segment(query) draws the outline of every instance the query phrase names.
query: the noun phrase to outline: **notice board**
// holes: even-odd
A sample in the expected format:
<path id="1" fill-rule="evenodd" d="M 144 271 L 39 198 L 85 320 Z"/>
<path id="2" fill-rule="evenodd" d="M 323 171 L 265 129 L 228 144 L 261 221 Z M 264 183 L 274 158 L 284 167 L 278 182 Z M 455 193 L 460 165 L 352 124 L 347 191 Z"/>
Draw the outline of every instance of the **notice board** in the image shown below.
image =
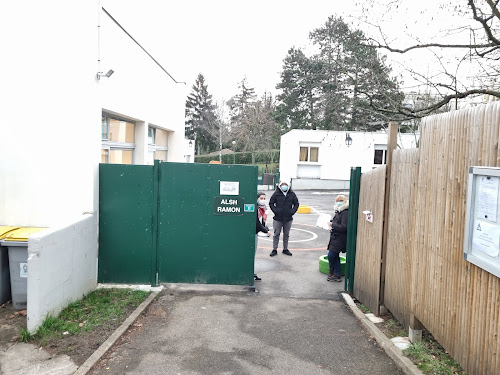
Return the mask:
<path id="1" fill-rule="evenodd" d="M 468 261 L 500 278 L 500 198 L 499 194 L 500 182 L 500 168 L 488 167 L 470 167 L 469 174 L 464 250 L 464 258 Z"/>

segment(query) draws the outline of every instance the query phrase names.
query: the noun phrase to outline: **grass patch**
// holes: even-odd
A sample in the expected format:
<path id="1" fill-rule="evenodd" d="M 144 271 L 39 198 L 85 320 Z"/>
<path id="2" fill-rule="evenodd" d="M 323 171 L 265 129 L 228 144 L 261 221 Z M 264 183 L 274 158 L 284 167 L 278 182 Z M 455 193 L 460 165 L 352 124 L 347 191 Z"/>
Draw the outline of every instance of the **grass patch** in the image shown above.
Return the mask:
<path id="1" fill-rule="evenodd" d="M 406 331 L 400 323 L 396 319 L 390 318 L 383 323 L 386 329 L 384 330 L 383 330 L 389 338 L 398 337 L 407 337 L 408 335 L 407 331 Z"/>
<path id="2" fill-rule="evenodd" d="M 459 364 L 446 352 L 443 347 L 430 336 L 423 338 L 423 341 L 414 343 L 407 349 L 403 353 L 411 359 L 417 366 L 420 370 L 426 374 L 439 375 L 467 375 L 461 368 Z"/>
<path id="3" fill-rule="evenodd" d="M 36 333 L 32 335 L 25 329 L 21 331 L 19 340 L 23 342 L 35 341 L 41 345 L 45 345 L 48 340 L 67 335 L 77 335 L 83 332 L 89 332 L 108 325 L 112 322 L 122 318 L 129 307 L 136 307 L 145 300 L 149 293 L 144 291 L 124 289 L 97 289 L 92 292 L 80 300 L 70 304 L 56 317 L 47 316 L 43 323 Z"/>
<path id="4" fill-rule="evenodd" d="M 365 306 L 366 305 L 360 304 L 359 307 L 360 309 L 364 314 L 371 313 L 370 309 Z"/>
<path id="5" fill-rule="evenodd" d="M 413 344 L 402 353 L 409 358 L 425 375 L 468 375 L 463 370 L 457 361 L 453 359 L 424 327 L 422 334 L 422 341 Z M 382 317 L 385 321 L 375 325 L 390 339 L 397 337 L 408 337 L 408 333 L 396 318 L 388 310 Z M 366 314 L 371 312 L 367 307 L 356 300 L 356 304 L 361 311 Z"/>

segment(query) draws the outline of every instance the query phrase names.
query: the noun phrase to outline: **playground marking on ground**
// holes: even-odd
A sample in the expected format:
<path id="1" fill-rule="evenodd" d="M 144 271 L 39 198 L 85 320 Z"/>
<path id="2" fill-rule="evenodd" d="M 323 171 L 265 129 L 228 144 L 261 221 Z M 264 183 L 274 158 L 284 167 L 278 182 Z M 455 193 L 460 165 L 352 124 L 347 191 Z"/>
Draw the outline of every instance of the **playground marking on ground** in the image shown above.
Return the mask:
<path id="1" fill-rule="evenodd" d="M 312 236 L 311 238 L 307 238 L 302 240 L 290 240 L 287 242 L 291 243 L 302 242 L 306 242 L 314 240 L 318 238 L 318 235 L 315 233 L 314 232 L 303 229 L 295 228 L 292 227 L 291 230 L 293 230 L 305 232 L 311 234 Z M 262 240 L 268 241 L 272 241 L 274 239 L 266 237 L 261 237 Z M 268 229 L 271 230 L 272 226 Z"/>

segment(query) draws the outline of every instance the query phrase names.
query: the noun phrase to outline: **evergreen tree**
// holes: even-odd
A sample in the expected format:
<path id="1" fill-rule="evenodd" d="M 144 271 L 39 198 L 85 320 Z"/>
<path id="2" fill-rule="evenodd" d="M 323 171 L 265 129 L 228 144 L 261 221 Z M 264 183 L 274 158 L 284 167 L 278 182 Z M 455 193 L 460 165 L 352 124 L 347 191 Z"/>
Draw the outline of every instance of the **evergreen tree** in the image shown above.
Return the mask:
<path id="1" fill-rule="evenodd" d="M 208 92 L 208 88 L 205 82 L 204 76 L 200 73 L 197 78 L 192 88 L 192 92 L 188 96 L 185 108 L 185 133 L 187 137 L 194 137 L 197 150 L 197 154 L 210 152 L 216 150 L 218 143 L 218 136 L 219 131 L 215 113 L 215 107 L 212 101 L 212 96 Z"/>
<path id="2" fill-rule="evenodd" d="M 322 65 L 320 61 L 307 58 L 300 49 L 292 48 L 288 51 L 288 56 L 284 59 L 283 70 L 281 74 L 281 81 L 276 87 L 282 90 L 282 94 L 276 98 L 281 102 L 278 106 L 276 113 L 277 120 L 282 124 L 282 131 L 286 131 L 289 129 L 316 129 L 317 124 L 316 121 L 320 96 L 319 83 L 321 78 Z"/>
<path id="3" fill-rule="evenodd" d="M 249 86 L 246 76 L 238 84 L 239 93 L 234 96 L 227 102 L 230 111 L 231 127 L 237 127 L 241 121 L 241 117 L 247 105 L 255 100 L 256 96 L 255 93 L 255 89 Z"/>
<path id="4" fill-rule="evenodd" d="M 323 27 L 316 29 L 310 33 L 309 37 L 312 42 L 320 48 L 315 58 L 322 62 L 322 73 L 319 78 L 321 81 L 320 87 L 321 91 L 320 117 L 318 127 L 322 129 L 343 129 L 348 121 L 348 90 L 345 73 L 344 59 L 346 52 L 346 44 L 349 38 L 350 31 L 347 25 L 340 19 L 330 17 Z"/>
<path id="5" fill-rule="evenodd" d="M 310 33 L 310 40 L 319 50 L 311 57 L 306 57 L 302 51 L 292 48 L 284 60 L 283 70 L 281 74 L 281 81 L 277 86 L 283 93 L 277 97 L 280 101 L 276 113 L 276 117 L 283 129 L 298 128 L 345 130 L 379 130 L 387 121 L 383 114 L 372 109 L 374 103 L 382 108 L 389 107 L 402 102 L 403 96 L 399 91 L 397 81 L 390 76 L 391 70 L 385 63 L 385 59 L 379 57 L 374 49 L 365 45 L 366 39 L 363 33 L 358 30 L 352 31 L 342 18 L 330 17 L 324 25 Z"/>

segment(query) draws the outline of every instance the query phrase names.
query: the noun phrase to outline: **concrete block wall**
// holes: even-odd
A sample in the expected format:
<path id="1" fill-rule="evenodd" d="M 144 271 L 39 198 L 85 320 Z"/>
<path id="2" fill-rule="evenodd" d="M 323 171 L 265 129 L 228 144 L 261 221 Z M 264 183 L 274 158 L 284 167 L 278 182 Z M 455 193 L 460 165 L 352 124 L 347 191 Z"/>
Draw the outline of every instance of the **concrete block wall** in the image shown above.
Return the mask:
<path id="1" fill-rule="evenodd" d="M 94 289 L 97 284 L 97 267 L 98 245 L 97 218 L 92 215 L 83 215 L 81 219 L 67 226 L 47 230 L 30 236 L 28 244 L 28 252 L 27 329 L 33 333 L 42 323 L 47 315 L 55 316 L 71 302 L 77 300 Z"/>

